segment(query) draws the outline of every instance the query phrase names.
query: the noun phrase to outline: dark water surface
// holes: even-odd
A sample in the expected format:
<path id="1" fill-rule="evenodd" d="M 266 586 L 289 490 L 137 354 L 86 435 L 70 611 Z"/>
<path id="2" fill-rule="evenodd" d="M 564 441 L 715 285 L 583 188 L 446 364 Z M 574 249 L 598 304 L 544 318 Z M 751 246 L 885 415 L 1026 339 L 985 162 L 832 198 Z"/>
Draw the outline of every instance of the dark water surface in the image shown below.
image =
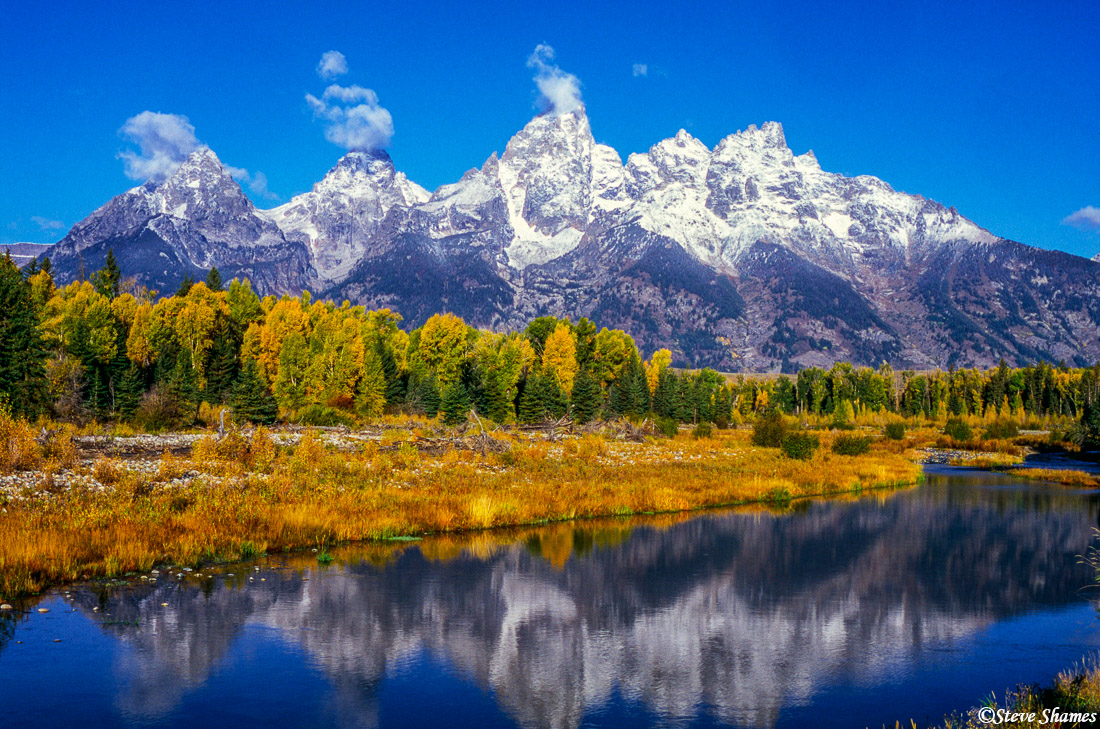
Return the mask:
<path id="1" fill-rule="evenodd" d="M 17 605 L 21 612 L 0 615 L 0 727 L 564 727 L 879 727 L 900 718 L 935 719 L 1021 682 L 1045 681 L 1100 647 L 1100 619 L 1086 586 L 1093 576 L 1077 561 L 1090 542 L 1100 503 L 1094 495 L 999 475 L 943 468 L 917 488 L 842 500 L 799 503 L 787 513 L 754 510 L 561 525 L 532 530 L 342 550 L 330 567 L 318 566 L 315 555 L 271 560 L 125 586 L 83 585 Z"/>

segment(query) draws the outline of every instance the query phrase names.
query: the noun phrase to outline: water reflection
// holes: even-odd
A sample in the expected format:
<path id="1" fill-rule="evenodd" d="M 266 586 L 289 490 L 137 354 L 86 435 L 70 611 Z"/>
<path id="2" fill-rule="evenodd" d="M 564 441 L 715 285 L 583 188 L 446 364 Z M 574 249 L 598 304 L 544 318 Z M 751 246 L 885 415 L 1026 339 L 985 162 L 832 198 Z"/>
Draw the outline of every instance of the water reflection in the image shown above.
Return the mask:
<path id="1" fill-rule="evenodd" d="M 844 501 L 799 504 L 792 513 L 724 513 L 651 522 L 560 526 L 502 538 L 487 536 L 345 552 L 331 568 L 316 568 L 314 560 L 291 561 L 282 569 L 220 577 L 200 588 L 191 579 L 115 592 L 74 594 L 73 604 L 123 646 L 113 667 L 121 686 L 115 704 L 124 715 L 145 720 L 165 716 L 212 676 L 245 630 L 266 630 L 304 651 L 330 681 L 335 724 L 343 726 L 378 726 L 383 678 L 426 653 L 445 661 L 491 696 L 511 719 L 523 727 L 578 727 L 587 713 L 619 693 L 672 724 L 695 717 L 702 706 L 722 724 L 773 727 L 785 708 L 807 704 L 828 685 L 838 681 L 873 682 L 931 648 L 965 637 L 1002 618 L 1077 600 L 1077 590 L 1090 577 L 1076 561 L 1097 522 L 1096 502 L 1081 495 L 985 475 L 933 475 L 921 489 Z"/>

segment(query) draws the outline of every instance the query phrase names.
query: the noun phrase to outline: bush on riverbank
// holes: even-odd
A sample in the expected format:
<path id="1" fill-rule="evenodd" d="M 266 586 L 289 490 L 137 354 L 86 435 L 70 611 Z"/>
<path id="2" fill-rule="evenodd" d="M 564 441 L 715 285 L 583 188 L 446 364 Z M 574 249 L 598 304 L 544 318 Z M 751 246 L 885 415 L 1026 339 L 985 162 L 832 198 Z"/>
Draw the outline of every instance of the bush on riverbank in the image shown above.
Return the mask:
<path id="1" fill-rule="evenodd" d="M 781 451 L 789 458 L 799 460 L 807 460 L 811 458 L 816 450 L 820 447 L 820 441 L 818 437 L 809 433 L 799 432 L 786 434 L 781 443 Z"/>
<path id="2" fill-rule="evenodd" d="M 884 436 L 888 439 L 896 441 L 904 440 L 906 432 L 905 424 L 900 422 L 890 422 L 884 428 Z"/>
<path id="3" fill-rule="evenodd" d="M 946 421 L 943 430 L 943 434 L 956 441 L 968 441 L 972 438 L 973 432 L 971 426 L 965 421 L 960 418 L 951 418 Z"/>
<path id="4" fill-rule="evenodd" d="M 777 411 L 772 411 L 757 419 L 754 424 L 752 441 L 755 446 L 762 447 L 779 448 L 788 432 L 788 428 L 782 415 Z"/>
<path id="5" fill-rule="evenodd" d="M 841 435 L 835 438 L 831 447 L 833 453 L 846 456 L 853 456 L 864 455 L 870 451 L 871 443 L 871 439 L 865 436 L 845 435 Z"/>

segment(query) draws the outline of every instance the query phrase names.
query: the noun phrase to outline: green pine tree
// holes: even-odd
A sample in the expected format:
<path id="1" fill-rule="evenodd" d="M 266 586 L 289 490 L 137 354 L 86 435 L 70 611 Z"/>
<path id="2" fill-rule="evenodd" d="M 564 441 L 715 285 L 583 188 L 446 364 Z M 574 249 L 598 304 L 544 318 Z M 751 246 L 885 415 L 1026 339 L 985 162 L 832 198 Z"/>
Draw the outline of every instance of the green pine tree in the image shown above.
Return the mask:
<path id="1" fill-rule="evenodd" d="M 232 334 L 229 327 L 225 326 L 215 336 L 214 342 L 208 357 L 206 372 L 207 378 L 204 399 L 211 404 L 225 403 L 231 395 L 233 386 L 237 379 L 239 368 L 239 354 L 240 344 Z"/>
<path id="2" fill-rule="evenodd" d="M 181 282 L 176 292 L 175 296 L 180 297 L 185 297 L 193 286 L 195 282 L 192 275 L 188 273 Z"/>
<path id="3" fill-rule="evenodd" d="M 131 363 L 124 371 L 115 388 L 115 409 L 122 417 L 129 418 L 133 416 L 137 409 L 143 390 L 144 379 L 140 369 L 137 365 Z"/>
<path id="4" fill-rule="evenodd" d="M 439 406 L 439 411 L 443 417 L 443 422 L 447 425 L 456 425 L 465 421 L 470 410 L 471 402 L 467 389 L 460 380 L 456 380 L 444 389 Z"/>
<path id="5" fill-rule="evenodd" d="M 600 385 L 587 371 L 582 370 L 576 378 L 571 396 L 573 420 L 580 425 L 596 419 L 600 409 Z"/>
<path id="6" fill-rule="evenodd" d="M 274 423 L 278 416 L 278 406 L 274 396 L 264 383 L 260 376 L 254 360 L 247 360 L 243 366 L 232 393 L 232 406 L 235 417 L 255 423 L 262 424 Z"/>
<path id="7" fill-rule="evenodd" d="M 629 387 L 630 405 L 628 414 L 636 416 L 643 416 L 650 411 L 651 404 L 646 375 L 640 361 L 636 361 L 633 367 L 633 377 Z"/>
<path id="8" fill-rule="evenodd" d="M 39 413 L 46 403 L 47 385 L 45 366 L 46 352 L 41 339 L 38 317 L 33 304 L 30 287 L 9 255 L 5 255 L 0 261 L 0 344 L 0 398 L 14 415 L 31 417 Z"/>
<path id="9" fill-rule="evenodd" d="M 212 291 L 221 291 L 223 288 L 223 280 L 221 275 L 216 266 L 213 266 L 208 273 L 206 280 L 207 287 Z"/>
<path id="10" fill-rule="evenodd" d="M 430 418 L 435 417 L 438 413 L 440 402 L 439 390 L 434 375 L 429 374 L 425 376 L 415 376 L 409 383 L 406 399 L 406 403 L 413 412 L 421 412 Z"/>
<path id="11" fill-rule="evenodd" d="M 546 419 L 548 398 L 546 390 L 545 378 L 537 374 L 531 374 L 527 379 L 519 401 L 518 419 L 521 423 L 532 424 L 541 422 Z"/>
<path id="12" fill-rule="evenodd" d="M 381 363 L 386 385 L 385 390 L 386 405 L 393 407 L 405 402 L 407 389 L 406 384 L 400 373 L 392 350 L 379 338 L 374 345 L 379 356 Z"/>
<path id="13" fill-rule="evenodd" d="M 502 422 L 514 416 L 514 406 L 508 397 L 506 389 L 498 373 L 490 371 L 486 376 L 484 392 L 485 396 L 484 413 L 490 418 L 498 422 Z"/>
<path id="14" fill-rule="evenodd" d="M 110 299 L 118 297 L 122 276 L 113 249 L 109 249 L 104 266 L 93 277 L 93 284 L 98 293 Z"/>
<path id="15" fill-rule="evenodd" d="M 675 375 L 666 368 L 660 373 L 657 385 L 653 394 L 652 403 L 652 409 L 659 416 L 668 418 L 676 416 L 673 409 L 673 404 L 675 389 Z"/>
<path id="16" fill-rule="evenodd" d="M 560 419 L 565 416 L 569 409 L 570 404 L 568 397 L 561 387 L 555 376 L 549 376 L 544 378 L 545 405 L 546 415 L 556 419 Z"/>

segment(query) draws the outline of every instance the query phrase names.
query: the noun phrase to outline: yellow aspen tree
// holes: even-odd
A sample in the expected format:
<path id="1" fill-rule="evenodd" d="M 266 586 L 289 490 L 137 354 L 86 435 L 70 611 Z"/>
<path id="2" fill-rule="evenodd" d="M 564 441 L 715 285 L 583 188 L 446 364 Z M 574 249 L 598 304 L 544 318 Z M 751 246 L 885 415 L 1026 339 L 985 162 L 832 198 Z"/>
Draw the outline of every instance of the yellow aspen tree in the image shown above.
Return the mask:
<path id="1" fill-rule="evenodd" d="M 647 382 L 651 395 L 655 392 L 661 373 L 671 364 L 671 352 L 665 347 L 654 352 L 649 362 L 644 364 L 646 374 Z"/>
<path id="2" fill-rule="evenodd" d="M 150 341 L 149 334 L 153 308 L 151 304 L 146 302 L 137 307 L 133 314 L 126 343 L 127 355 L 130 361 L 143 367 L 147 366 L 152 363 L 155 353 Z"/>
<path id="3" fill-rule="evenodd" d="M 542 364 L 544 374 L 553 375 L 557 378 L 559 386 L 567 393 L 571 392 L 577 373 L 576 350 L 576 341 L 570 326 L 564 323 L 559 323 L 551 333 L 544 344 Z"/>
<path id="4" fill-rule="evenodd" d="M 458 379 L 464 361 L 468 351 L 468 327 L 462 319 L 451 313 L 434 315 L 427 320 L 421 330 L 415 358 L 435 375 L 440 390 Z"/>

